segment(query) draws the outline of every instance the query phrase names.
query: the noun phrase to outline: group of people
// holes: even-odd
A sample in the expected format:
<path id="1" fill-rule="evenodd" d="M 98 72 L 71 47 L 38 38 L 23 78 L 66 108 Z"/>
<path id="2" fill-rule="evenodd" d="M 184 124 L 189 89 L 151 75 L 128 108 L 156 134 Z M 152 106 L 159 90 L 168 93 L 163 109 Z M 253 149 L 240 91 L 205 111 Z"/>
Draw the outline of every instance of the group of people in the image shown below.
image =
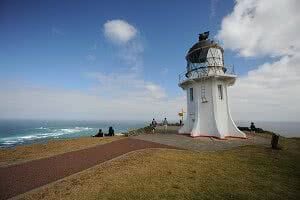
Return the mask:
<path id="1" fill-rule="evenodd" d="M 153 119 L 150 125 L 152 128 L 152 132 L 155 133 L 155 130 L 158 124 L 154 118 Z M 163 122 L 162 120 L 162 124 L 164 127 L 164 132 L 166 133 L 167 132 L 168 124 L 167 118 L 164 118 Z"/>
<path id="2" fill-rule="evenodd" d="M 107 134 L 104 134 L 102 131 L 102 129 L 99 129 L 98 133 L 92 137 L 102 137 L 106 136 L 104 137 L 110 136 L 114 136 L 115 134 L 114 135 L 114 131 L 113 127 L 109 127 L 109 130 Z"/>

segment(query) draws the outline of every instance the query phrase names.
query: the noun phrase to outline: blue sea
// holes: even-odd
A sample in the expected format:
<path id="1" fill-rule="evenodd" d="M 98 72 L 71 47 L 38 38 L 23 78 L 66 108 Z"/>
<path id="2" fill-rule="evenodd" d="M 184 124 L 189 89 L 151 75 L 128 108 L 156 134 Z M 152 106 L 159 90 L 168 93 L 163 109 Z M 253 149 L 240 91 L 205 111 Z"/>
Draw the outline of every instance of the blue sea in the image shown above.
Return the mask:
<path id="1" fill-rule="evenodd" d="M 81 121 L 59 120 L 0 120 L 0 148 L 13 147 L 19 145 L 38 143 L 44 143 L 51 139 L 61 139 L 83 137 L 94 135 L 97 133 L 100 128 L 106 133 L 110 125 L 114 128 L 116 133 L 120 133 L 128 131 L 130 129 L 145 127 L 150 122 L 138 121 Z M 260 128 L 278 133 L 286 137 L 300 137 L 300 122 L 259 122 L 254 121 L 256 126 Z M 239 121 L 235 123 L 239 126 L 249 126 L 251 121 Z"/>
<path id="2" fill-rule="evenodd" d="M 30 144 L 35 143 L 43 143 L 51 139 L 61 139 L 83 137 L 94 135 L 101 129 L 105 133 L 107 133 L 110 126 L 112 126 L 117 134 L 121 134 L 122 132 L 126 132 L 130 129 L 144 127 L 147 123 L 139 121 L 81 121 L 59 120 L 0 120 L 0 148 L 11 147 L 18 145 Z"/>

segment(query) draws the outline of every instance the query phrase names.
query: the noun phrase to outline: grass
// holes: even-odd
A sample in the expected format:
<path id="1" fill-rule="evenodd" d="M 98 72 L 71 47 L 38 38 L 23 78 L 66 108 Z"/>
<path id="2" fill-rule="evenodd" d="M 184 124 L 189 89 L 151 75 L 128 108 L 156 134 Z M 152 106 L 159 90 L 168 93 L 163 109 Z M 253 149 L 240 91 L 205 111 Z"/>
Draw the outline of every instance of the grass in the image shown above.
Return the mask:
<path id="1" fill-rule="evenodd" d="M 162 149 L 150 149 L 134 152 L 120 158 L 107 162 L 84 171 L 21 196 L 24 199 L 140 199 L 299 199 L 300 195 L 299 191 L 300 181 L 300 139 L 292 139 L 280 138 L 282 150 L 274 150 L 261 146 L 246 146 L 231 150 L 211 152 L 202 152 L 198 153 L 189 151 L 172 150 Z"/>
<path id="2" fill-rule="evenodd" d="M 114 137 L 97 138 L 95 137 L 85 137 L 73 139 L 57 140 L 51 140 L 44 144 L 34 144 L 30 145 L 18 146 L 14 148 L 4 149 L 0 149 L 0 166 L 5 166 L 18 163 L 36 159 L 48 157 L 59 154 L 91 147 L 96 145 L 103 144 L 122 138 L 123 137 L 116 136 Z"/>

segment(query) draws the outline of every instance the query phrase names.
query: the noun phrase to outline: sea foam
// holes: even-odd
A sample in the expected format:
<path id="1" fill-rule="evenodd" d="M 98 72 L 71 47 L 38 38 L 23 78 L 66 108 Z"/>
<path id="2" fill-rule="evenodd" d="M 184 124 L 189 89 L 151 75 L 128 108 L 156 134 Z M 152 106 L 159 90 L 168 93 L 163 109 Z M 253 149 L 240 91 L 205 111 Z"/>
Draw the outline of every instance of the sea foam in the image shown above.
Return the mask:
<path id="1" fill-rule="evenodd" d="M 69 135 L 77 133 L 85 132 L 90 130 L 94 130 L 93 128 L 85 127 L 66 128 L 56 129 L 58 128 L 54 129 L 44 127 L 40 127 L 38 128 L 34 128 L 37 130 L 46 131 L 48 132 L 39 132 L 31 134 L 25 135 L 20 135 L 8 137 L 0 138 L 0 147 L 5 147 L 14 146 L 18 144 L 24 144 L 29 143 L 35 140 L 49 139 L 52 138 L 63 138 Z"/>

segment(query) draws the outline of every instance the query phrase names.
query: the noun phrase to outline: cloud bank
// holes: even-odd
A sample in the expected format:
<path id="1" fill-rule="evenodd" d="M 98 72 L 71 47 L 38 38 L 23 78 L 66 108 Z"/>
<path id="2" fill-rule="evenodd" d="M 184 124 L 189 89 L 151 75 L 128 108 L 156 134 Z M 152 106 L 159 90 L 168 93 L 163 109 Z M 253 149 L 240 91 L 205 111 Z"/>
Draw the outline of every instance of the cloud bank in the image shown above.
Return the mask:
<path id="1" fill-rule="evenodd" d="M 237 52 L 242 57 L 263 57 L 275 58 L 275 62 L 268 62 L 256 67 L 245 76 L 238 79 L 237 84 L 230 89 L 233 111 L 233 115 L 238 119 L 275 121 L 276 120 L 299 121 L 300 107 L 300 98 L 298 94 L 300 90 L 300 38 L 299 34 L 300 30 L 300 15 L 298 11 L 300 7 L 300 2 L 296 0 L 272 0 L 272 2 L 265 0 L 237 0 L 233 12 L 224 18 L 219 32 L 217 38 L 222 41 L 226 49 L 230 49 Z"/>
<path id="2" fill-rule="evenodd" d="M 88 92 L 86 92 L 76 90 L 56 89 L 43 87 L 21 86 L 6 88 L 0 87 L 1 96 L 0 101 L 0 108 L 1 118 L 40 119 L 73 119 L 96 120 L 142 120 L 149 121 L 154 117 L 158 120 L 162 120 L 164 116 L 177 121 L 177 113 L 181 108 L 181 103 L 186 101 L 184 97 L 169 98 L 165 95 L 164 90 L 157 85 L 145 82 L 142 80 L 131 77 L 119 77 L 115 83 L 107 88 L 108 83 L 113 83 L 110 79 L 114 78 L 114 75 L 93 74 L 95 79 L 103 78 L 109 81 L 104 84 L 96 86 Z M 134 83 L 142 84 L 135 89 Z M 123 83 L 123 85 L 118 84 Z"/>
<path id="3" fill-rule="evenodd" d="M 96 80 L 97 82 L 96 86 L 93 89 L 93 91 L 101 95 L 102 97 L 124 99 L 141 99 L 155 101 L 164 100 L 167 96 L 165 89 L 158 85 L 154 83 L 143 80 L 141 76 L 134 72 L 128 72 L 114 73 L 106 74 L 99 72 L 89 73 L 88 72 L 87 76 Z"/>

